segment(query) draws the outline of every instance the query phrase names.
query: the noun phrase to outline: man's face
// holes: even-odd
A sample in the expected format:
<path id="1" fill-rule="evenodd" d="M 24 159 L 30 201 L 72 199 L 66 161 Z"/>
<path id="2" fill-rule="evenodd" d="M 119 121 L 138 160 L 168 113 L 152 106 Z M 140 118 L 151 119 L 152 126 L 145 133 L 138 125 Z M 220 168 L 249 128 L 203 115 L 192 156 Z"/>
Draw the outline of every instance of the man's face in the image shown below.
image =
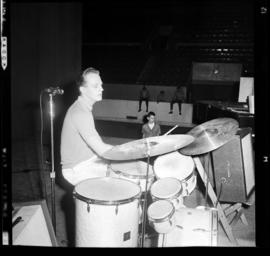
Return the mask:
<path id="1" fill-rule="evenodd" d="M 102 100 L 102 93 L 103 89 L 102 84 L 103 84 L 99 74 L 91 73 L 89 73 L 85 75 L 84 79 L 85 81 L 82 87 L 81 86 L 81 91 L 82 95 L 87 97 L 90 101 L 95 102 Z"/>

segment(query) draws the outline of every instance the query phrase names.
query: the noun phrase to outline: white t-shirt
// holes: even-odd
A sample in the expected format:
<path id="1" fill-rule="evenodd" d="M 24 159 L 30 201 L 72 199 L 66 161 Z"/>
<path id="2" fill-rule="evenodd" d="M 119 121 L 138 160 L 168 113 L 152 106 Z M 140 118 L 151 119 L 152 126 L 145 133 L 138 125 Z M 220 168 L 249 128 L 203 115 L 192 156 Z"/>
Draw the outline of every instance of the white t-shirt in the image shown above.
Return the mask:
<path id="1" fill-rule="evenodd" d="M 97 154 L 87 145 L 84 139 L 87 135 L 88 136 L 100 137 L 96 130 L 94 121 L 92 113 L 92 106 L 90 106 L 85 102 L 83 98 L 79 96 L 77 100 L 71 105 L 66 114 L 63 125 L 62 129 L 61 138 L 61 163 L 63 169 L 68 168 L 72 168 L 79 163 L 87 160 Z"/>
<path id="2" fill-rule="evenodd" d="M 155 124 L 154 123 L 150 124 L 148 122 L 148 127 L 149 125 L 150 129 L 154 129 L 153 128 Z"/>

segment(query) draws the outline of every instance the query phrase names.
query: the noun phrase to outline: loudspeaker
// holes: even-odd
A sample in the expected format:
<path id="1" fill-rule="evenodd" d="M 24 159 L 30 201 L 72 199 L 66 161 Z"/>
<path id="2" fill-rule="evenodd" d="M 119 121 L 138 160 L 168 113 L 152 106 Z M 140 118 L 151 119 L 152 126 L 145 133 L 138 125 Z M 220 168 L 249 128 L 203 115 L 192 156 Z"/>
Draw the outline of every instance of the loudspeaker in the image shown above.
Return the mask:
<path id="1" fill-rule="evenodd" d="M 220 202 L 239 202 L 244 203 L 248 201 L 254 190 L 255 185 L 254 160 L 253 150 L 252 143 L 251 128 L 244 128 L 238 130 L 236 134 L 231 140 L 221 147 L 217 149 L 212 152 L 213 173 L 214 177 L 216 192 L 218 198 Z"/>
<path id="2" fill-rule="evenodd" d="M 14 212 L 12 218 L 12 244 L 15 245 L 40 246 L 57 246 L 57 242 L 51 221 L 47 206 L 45 200 L 35 201 L 30 202 L 18 203 L 13 204 Z"/>

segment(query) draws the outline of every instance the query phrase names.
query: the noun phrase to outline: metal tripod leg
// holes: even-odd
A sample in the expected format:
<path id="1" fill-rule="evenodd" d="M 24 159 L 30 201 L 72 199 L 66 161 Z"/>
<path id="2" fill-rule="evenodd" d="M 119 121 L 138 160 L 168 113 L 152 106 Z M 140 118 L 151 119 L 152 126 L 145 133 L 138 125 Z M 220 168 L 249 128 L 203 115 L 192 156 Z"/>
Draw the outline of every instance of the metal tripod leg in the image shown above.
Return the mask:
<path id="1" fill-rule="evenodd" d="M 199 174 L 206 188 L 207 186 L 208 188 L 208 189 L 207 193 L 213 204 L 217 208 L 219 215 L 219 219 L 225 232 L 229 239 L 233 244 L 238 245 L 237 241 L 234 236 L 232 232 L 231 226 L 229 224 L 223 209 L 220 203 L 218 202 L 217 197 L 210 182 L 209 181 L 206 173 L 204 167 L 203 167 L 199 158 L 200 157 L 194 157 L 193 159 Z M 207 183 L 208 181 L 208 185 Z"/>
<path id="2" fill-rule="evenodd" d="M 242 203 L 237 203 L 229 205 L 229 207 L 225 208 L 224 211 L 226 215 L 227 216 L 228 216 L 236 212 L 235 216 L 232 219 L 230 224 L 234 225 L 239 219 L 240 218 L 243 223 L 243 224 L 248 225 L 247 219 L 246 218 L 243 212 L 243 208 Z"/>

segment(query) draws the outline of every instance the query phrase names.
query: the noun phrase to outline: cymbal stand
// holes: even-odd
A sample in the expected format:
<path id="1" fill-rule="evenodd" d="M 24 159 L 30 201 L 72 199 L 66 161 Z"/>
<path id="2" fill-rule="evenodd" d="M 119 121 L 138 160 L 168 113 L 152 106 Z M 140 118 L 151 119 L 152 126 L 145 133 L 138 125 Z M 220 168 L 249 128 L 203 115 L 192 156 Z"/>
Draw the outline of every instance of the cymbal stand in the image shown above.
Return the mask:
<path id="1" fill-rule="evenodd" d="M 164 234 L 166 233 L 162 234 L 162 247 L 165 247 L 166 239 L 166 234 Z"/>
<path id="2" fill-rule="evenodd" d="M 208 191 L 209 181 L 210 183 L 209 175 L 210 163 L 209 156 L 210 158 L 210 154 L 209 152 L 205 154 L 205 163 L 207 167 L 207 171 L 205 177 L 205 181 L 206 185 L 205 183 L 206 188 L 205 193 L 204 203 L 204 207 L 207 207 L 207 201 Z M 217 203 L 214 206 L 215 208 Z"/>
<path id="3" fill-rule="evenodd" d="M 142 227 L 141 244 L 142 249 L 144 246 L 144 244 L 145 229 L 146 215 L 147 200 L 147 196 L 148 178 L 149 172 L 150 154 L 150 145 L 148 140 L 146 137 L 145 142 L 146 140 L 147 150 L 147 168 L 146 179 L 145 192 L 144 197 L 143 208 L 142 212 L 143 212 Z"/>

